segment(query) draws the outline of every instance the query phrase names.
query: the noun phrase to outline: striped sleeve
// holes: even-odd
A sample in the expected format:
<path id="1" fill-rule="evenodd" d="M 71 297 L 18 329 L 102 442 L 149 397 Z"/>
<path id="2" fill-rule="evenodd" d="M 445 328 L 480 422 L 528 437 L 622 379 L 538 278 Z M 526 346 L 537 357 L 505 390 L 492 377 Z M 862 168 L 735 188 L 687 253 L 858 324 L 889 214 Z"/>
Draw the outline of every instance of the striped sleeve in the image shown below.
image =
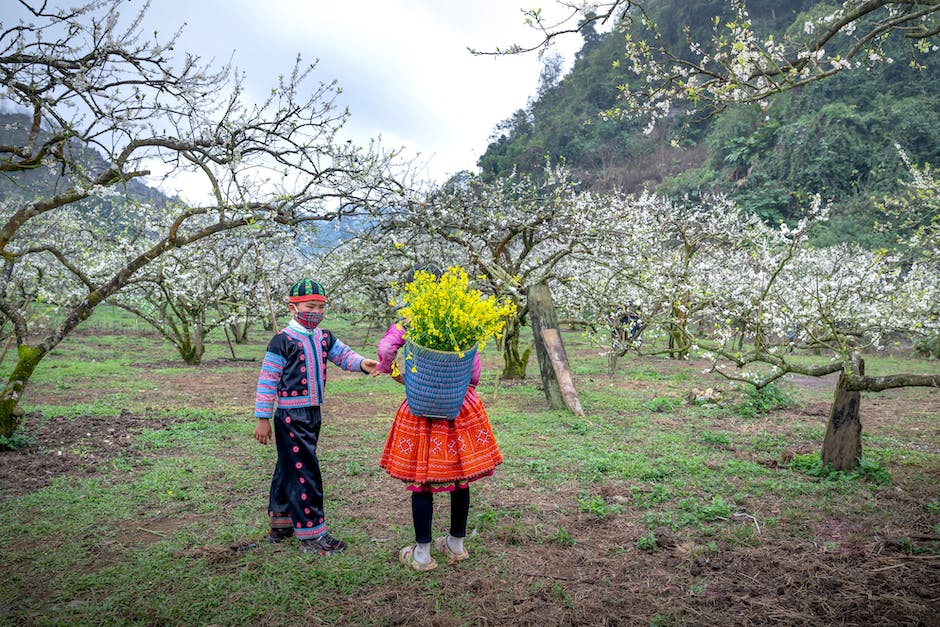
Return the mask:
<path id="1" fill-rule="evenodd" d="M 336 365 L 345 370 L 349 371 L 362 372 L 361 365 L 364 357 L 358 354 L 347 345 L 337 338 L 328 352 L 327 357 Z"/>
<path id="2" fill-rule="evenodd" d="M 286 361 L 284 357 L 272 351 L 270 346 L 266 353 L 260 370 L 256 392 L 255 413 L 255 418 L 272 418 L 277 390 L 277 386 L 283 372 Z"/>

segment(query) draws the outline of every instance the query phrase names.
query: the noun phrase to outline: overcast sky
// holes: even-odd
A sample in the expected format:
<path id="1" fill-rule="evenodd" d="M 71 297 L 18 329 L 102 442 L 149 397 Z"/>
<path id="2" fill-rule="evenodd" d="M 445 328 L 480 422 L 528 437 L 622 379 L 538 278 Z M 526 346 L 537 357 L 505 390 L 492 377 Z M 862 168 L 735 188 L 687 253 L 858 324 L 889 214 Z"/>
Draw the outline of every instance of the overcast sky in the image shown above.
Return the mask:
<path id="1" fill-rule="evenodd" d="M 541 62 L 535 54 L 507 57 L 473 56 L 466 48 L 487 49 L 517 43 L 533 43 L 537 34 L 525 25 L 521 9 L 551 4 L 534 0 L 294 0 L 153 0 L 148 19 L 166 35 L 184 22 L 182 47 L 207 59 L 215 58 L 221 65 L 233 55 L 233 64 L 246 72 L 249 83 L 263 93 L 275 85 L 279 73 L 289 73 L 298 54 L 306 61 L 319 60 L 316 79 L 326 82 L 336 79 L 343 92 L 339 101 L 350 109 L 349 135 L 360 144 L 379 136 L 387 148 L 405 147 L 409 154 L 421 153 L 420 161 L 429 163 L 423 176 L 440 182 L 459 170 L 476 171 L 476 160 L 484 152 L 495 125 L 525 105 L 536 92 Z M 569 35 L 560 50 L 569 61 L 580 46 L 580 37 Z"/>

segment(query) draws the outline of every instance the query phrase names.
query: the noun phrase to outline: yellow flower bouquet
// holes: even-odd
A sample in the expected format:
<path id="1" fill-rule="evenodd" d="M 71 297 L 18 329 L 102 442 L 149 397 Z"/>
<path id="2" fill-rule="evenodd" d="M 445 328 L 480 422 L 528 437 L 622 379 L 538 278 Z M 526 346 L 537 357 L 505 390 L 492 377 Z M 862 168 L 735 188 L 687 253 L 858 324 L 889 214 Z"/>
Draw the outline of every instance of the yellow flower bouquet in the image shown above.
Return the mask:
<path id="1" fill-rule="evenodd" d="M 418 270 L 413 281 L 404 286 L 406 306 L 400 311 L 408 321 L 408 329 L 405 337 L 418 345 L 435 350 L 461 352 L 466 351 L 478 345 L 483 346 L 488 338 L 495 337 L 502 331 L 507 317 L 515 314 L 515 304 L 500 302 L 494 297 L 483 297 L 480 291 L 469 287 L 469 277 L 462 268 L 456 266 L 451 268 L 438 279 L 434 274 Z"/>
<path id="2" fill-rule="evenodd" d="M 506 317 L 515 314 L 515 304 L 499 302 L 495 297 L 483 297 L 480 291 L 469 287 L 469 277 L 461 267 L 452 267 L 438 279 L 434 274 L 420 271 L 415 274 L 414 280 L 404 286 L 406 306 L 400 311 L 407 321 L 404 374 L 407 399 L 411 410 L 415 415 L 453 420 L 458 414 L 468 387 L 475 351 L 503 330 Z"/>

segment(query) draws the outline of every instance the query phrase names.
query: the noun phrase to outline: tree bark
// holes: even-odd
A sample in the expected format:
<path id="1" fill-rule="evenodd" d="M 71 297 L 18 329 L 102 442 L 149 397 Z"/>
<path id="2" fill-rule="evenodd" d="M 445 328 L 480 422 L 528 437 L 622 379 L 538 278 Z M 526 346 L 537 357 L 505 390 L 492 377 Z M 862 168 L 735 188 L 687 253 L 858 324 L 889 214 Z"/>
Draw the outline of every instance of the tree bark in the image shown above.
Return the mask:
<path id="1" fill-rule="evenodd" d="M 611 349 L 608 355 L 608 365 L 607 372 L 608 376 L 613 376 L 616 371 L 618 361 L 620 356 L 618 350 Z"/>
<path id="2" fill-rule="evenodd" d="M 555 328 L 544 328 L 540 333 L 545 347 L 549 355 L 554 375 L 559 387 L 565 406 L 574 414 L 580 416 L 584 414 L 574 383 L 559 330 Z"/>
<path id="3" fill-rule="evenodd" d="M 29 379 L 45 353 L 42 349 L 19 346 L 19 358 L 0 395 L 0 435 L 10 438 L 18 426 L 23 413 L 18 404 Z"/>
<path id="4" fill-rule="evenodd" d="M 537 284 L 527 287 L 527 302 L 530 322 L 533 332 L 537 358 L 544 392 L 549 405 L 552 409 L 565 409 L 565 405 L 558 382 L 554 375 L 554 370 L 548 352 L 545 348 L 541 333 L 544 328 L 557 328 L 557 318 L 548 286 L 544 284 Z"/>
<path id="5" fill-rule="evenodd" d="M 844 372 L 839 377 L 830 411 L 827 429 L 824 440 L 821 457 L 824 464 L 831 465 L 834 470 L 845 471 L 857 469 L 862 454 L 861 435 L 862 431 L 859 412 L 860 406 L 860 391 L 847 389 L 848 378 Z M 858 360 L 858 375 L 864 375 L 864 361 Z"/>
<path id="6" fill-rule="evenodd" d="M 847 389 L 857 391 L 879 392 L 885 390 L 906 387 L 929 387 L 940 388 L 940 374 L 924 374 L 900 373 L 892 375 L 869 377 L 860 372 L 846 382 Z"/>
<path id="7" fill-rule="evenodd" d="M 500 378 L 508 380 L 521 380 L 525 378 L 527 365 L 530 353 L 530 347 L 520 353 L 519 345 L 521 332 L 520 331 L 521 324 L 518 319 L 514 318 L 507 323 L 504 338 L 503 355 L 504 367 L 502 372 Z"/>
<path id="8" fill-rule="evenodd" d="M 567 366 L 567 359 L 558 329 L 558 323 L 549 287 L 544 284 L 537 284 L 529 287 L 527 291 L 527 303 L 530 321 L 533 332 L 540 373 L 546 398 L 550 407 L 554 409 L 568 409 L 582 416 L 579 402 L 566 401 L 566 397 L 577 399 L 577 395 L 572 382 L 567 382 L 563 391 L 556 372 L 556 365 L 552 363 L 552 356 L 544 340 L 543 331 L 553 330 L 558 336 L 555 359 L 560 364 L 559 369 L 567 372 L 570 381 L 570 371 Z"/>

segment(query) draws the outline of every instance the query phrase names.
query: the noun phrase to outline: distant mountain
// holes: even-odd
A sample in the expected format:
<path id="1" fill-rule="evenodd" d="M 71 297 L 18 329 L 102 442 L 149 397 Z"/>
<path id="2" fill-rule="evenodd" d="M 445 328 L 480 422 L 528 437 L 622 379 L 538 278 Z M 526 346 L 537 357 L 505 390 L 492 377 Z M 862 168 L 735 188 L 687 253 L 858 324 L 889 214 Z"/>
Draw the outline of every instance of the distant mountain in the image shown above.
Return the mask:
<path id="1" fill-rule="evenodd" d="M 103 224 L 119 229 L 121 225 L 133 224 L 139 218 L 136 204 L 146 204 L 159 209 L 182 201 L 169 197 L 138 179 L 133 179 L 125 184 L 114 186 L 119 193 L 114 196 L 88 198 L 76 204 L 79 209 Z M 47 166 L 41 166 L 31 170 L 0 173 L 0 202 L 7 201 L 18 203 L 30 202 L 37 198 L 48 198 L 57 193 L 69 189 L 76 177 L 73 172 L 64 172 L 60 169 Z M 328 249 L 337 243 L 352 236 L 367 226 L 367 218 L 356 216 L 345 216 L 339 220 L 313 222 L 309 227 L 316 230 L 311 242 L 318 248 Z M 0 113 L 0 146 L 24 146 L 27 141 L 27 129 L 31 118 L 22 114 Z M 86 178 L 93 178 L 109 167 L 108 161 L 98 152 L 73 141 L 68 148 L 74 155 L 70 161 L 79 164 L 86 174 Z M 4 159 L 4 153 L 0 151 L 0 160 Z"/>
<path id="2" fill-rule="evenodd" d="M 38 198 L 45 198 L 70 188 L 78 177 L 75 172 L 64 170 L 59 165 L 53 166 L 42 165 L 30 170 L 0 173 L 0 201 L 24 202 Z M 165 206 L 175 200 L 148 186 L 139 179 L 134 179 L 116 188 L 122 192 L 115 198 L 93 198 L 80 203 L 84 210 L 93 211 L 105 218 L 120 208 L 124 210 L 127 199 L 160 207 Z M 28 138 L 27 131 L 32 120 L 27 115 L 0 112 L 0 146 L 26 146 Z M 70 161 L 81 167 L 90 179 L 109 168 L 109 162 L 98 152 L 74 141 L 65 148 L 73 153 Z M 40 140 L 50 134 L 40 131 Z M 6 158 L 6 154 L 0 154 L 0 159 Z"/>

